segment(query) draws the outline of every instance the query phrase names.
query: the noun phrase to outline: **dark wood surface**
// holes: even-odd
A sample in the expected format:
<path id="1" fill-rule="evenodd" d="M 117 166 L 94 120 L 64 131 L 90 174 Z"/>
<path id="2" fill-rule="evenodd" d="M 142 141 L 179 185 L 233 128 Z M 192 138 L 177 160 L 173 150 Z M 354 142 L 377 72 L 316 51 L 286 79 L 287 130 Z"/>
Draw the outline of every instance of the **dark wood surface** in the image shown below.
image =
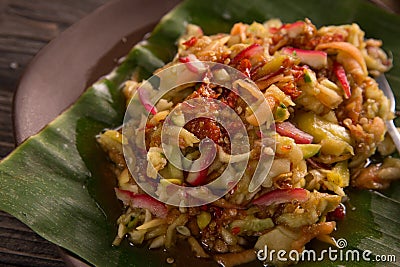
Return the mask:
<path id="1" fill-rule="evenodd" d="M 26 66 L 39 50 L 68 27 L 109 0 L 0 0 L 0 160 L 13 150 L 14 144 L 12 125 L 12 99 L 20 78 Z M 56 246 L 42 238 L 12 216 L 0 211 L 0 266 L 61 266 L 66 266 L 60 255 L 59 250 Z"/>
<path id="2" fill-rule="evenodd" d="M 68 27 L 109 0 L 0 0 L 0 159 L 4 157 L 15 148 L 12 125 L 12 99 L 20 78 L 26 66 L 42 47 Z M 36 234 L 12 216 L 0 211 L 0 266 L 65 266 L 57 247 Z M 396 13 L 400 13 L 399 0 L 370 0 L 380 5 L 387 8 Z"/>

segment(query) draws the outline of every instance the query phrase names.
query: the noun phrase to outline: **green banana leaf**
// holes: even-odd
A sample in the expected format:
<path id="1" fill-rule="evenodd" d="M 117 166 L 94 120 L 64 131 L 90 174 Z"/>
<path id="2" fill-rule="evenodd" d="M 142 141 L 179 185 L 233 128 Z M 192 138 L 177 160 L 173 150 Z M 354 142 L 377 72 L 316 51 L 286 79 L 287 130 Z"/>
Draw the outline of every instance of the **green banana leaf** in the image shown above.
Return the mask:
<path id="1" fill-rule="evenodd" d="M 167 265 L 166 258 L 173 255 L 178 266 L 189 262 L 193 264 L 212 264 L 211 259 L 206 262 L 191 258 L 184 248 L 166 253 L 124 245 L 117 248 L 111 246 L 116 232 L 115 220 L 122 209 L 113 192 L 114 181 L 105 156 L 95 142 L 95 136 L 105 128 L 115 128 L 123 122 L 124 102 L 120 92 L 120 85 L 135 71 L 145 78 L 154 70 L 171 60 L 176 50 L 175 41 L 184 30 L 187 22 L 195 23 L 202 26 L 206 34 L 228 31 L 234 22 L 243 21 L 249 23 L 256 21 L 262 22 L 270 18 L 281 18 L 285 23 L 309 17 L 317 26 L 357 22 L 366 31 L 367 36 L 383 40 L 385 49 L 393 53 L 395 67 L 386 75 L 397 96 L 400 100 L 400 17 L 385 12 L 362 0 L 302 0 L 263 0 L 243 1 L 189 0 L 182 3 L 163 18 L 152 34 L 147 43 L 134 47 L 123 63 L 108 78 L 104 78 L 87 90 L 73 106 L 57 118 L 38 134 L 28 139 L 0 163 L 0 209 L 12 214 L 46 239 L 72 252 L 92 265 L 101 266 L 158 266 Z M 396 183 L 390 190 L 380 193 L 368 191 L 349 191 L 350 203 L 354 208 L 349 210 L 346 219 L 339 224 L 334 236 L 347 239 L 347 250 L 356 249 L 360 252 L 370 250 L 373 255 L 395 255 L 397 260 L 392 266 L 400 266 L 400 184 Z M 355 266 L 376 265 L 389 263 L 339 260 L 333 262 L 325 259 L 324 265 L 338 265 Z M 322 262 L 305 262 L 302 266 L 318 265 Z M 250 266 L 262 266 L 259 261 Z M 321 245 L 314 241 L 315 246 Z"/>

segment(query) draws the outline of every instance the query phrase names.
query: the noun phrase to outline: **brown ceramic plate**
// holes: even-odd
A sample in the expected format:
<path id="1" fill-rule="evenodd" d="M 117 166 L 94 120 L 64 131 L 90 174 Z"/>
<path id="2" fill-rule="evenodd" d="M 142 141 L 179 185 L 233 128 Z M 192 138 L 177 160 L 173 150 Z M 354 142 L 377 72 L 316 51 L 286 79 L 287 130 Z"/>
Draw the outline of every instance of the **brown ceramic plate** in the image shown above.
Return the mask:
<path id="1" fill-rule="evenodd" d="M 161 17 L 176 5 L 181 0 L 114 0 L 101 7 L 68 29 L 42 49 L 27 67 L 14 97 L 13 117 L 15 140 L 18 145 L 31 135 L 35 134 L 77 100 L 81 93 L 102 76 L 108 73 L 117 65 L 118 59 L 127 54 L 133 45 L 142 40 L 146 34 L 152 30 Z M 88 266 L 64 250 L 60 249 L 62 255 L 68 266 Z"/>
<path id="2" fill-rule="evenodd" d="M 181 0 L 115 0 L 106 4 L 68 29 L 42 49 L 32 61 L 25 71 L 15 95 L 13 116 L 15 139 L 18 144 L 30 136 L 36 133 L 68 107 L 80 96 L 85 89 L 102 76 L 110 72 L 116 65 L 118 59 L 127 54 L 133 45 L 143 39 L 144 35 L 151 31 L 160 18 L 177 4 Z"/>

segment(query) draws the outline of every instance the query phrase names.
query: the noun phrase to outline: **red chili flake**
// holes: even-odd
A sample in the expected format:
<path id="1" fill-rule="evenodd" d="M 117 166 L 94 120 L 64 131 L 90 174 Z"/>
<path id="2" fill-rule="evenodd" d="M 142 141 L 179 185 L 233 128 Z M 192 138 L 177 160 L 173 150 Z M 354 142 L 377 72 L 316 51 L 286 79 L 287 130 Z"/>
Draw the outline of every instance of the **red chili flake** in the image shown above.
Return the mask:
<path id="1" fill-rule="evenodd" d="M 296 70 L 292 70 L 292 74 L 294 78 L 294 81 L 297 82 L 300 80 L 302 80 L 304 75 L 304 71 Z"/>
<path id="2" fill-rule="evenodd" d="M 239 234 L 241 230 L 240 227 L 233 227 L 231 230 L 232 234 L 235 235 Z"/>
<path id="3" fill-rule="evenodd" d="M 328 213 L 327 215 L 327 219 L 328 221 L 332 221 L 343 220 L 346 215 L 346 209 L 344 205 L 345 204 L 340 203 L 334 211 Z"/>
<path id="4" fill-rule="evenodd" d="M 202 205 L 204 206 L 200 206 L 200 209 L 203 211 L 208 211 L 208 209 L 209 209 L 207 205 Z"/>
<path id="5" fill-rule="evenodd" d="M 299 95 L 300 97 L 301 91 L 293 84 L 291 83 L 282 87 L 281 89 L 285 94 L 291 96 L 292 99 L 296 99 Z"/>
<path id="6" fill-rule="evenodd" d="M 219 94 L 209 87 L 209 85 L 203 83 L 199 88 L 186 98 L 186 100 L 202 97 L 205 98 L 210 98 L 217 99 L 219 95 Z"/>
<path id="7" fill-rule="evenodd" d="M 308 49 L 312 50 L 319 44 L 333 42 L 339 42 L 344 41 L 344 36 L 340 34 L 336 34 L 330 35 L 316 36 L 310 39 L 308 43 L 305 44 L 305 48 Z"/>
<path id="8" fill-rule="evenodd" d="M 226 104 L 233 109 L 237 108 L 236 107 L 236 103 L 238 98 L 238 96 L 235 92 L 226 90 L 224 90 L 224 91 L 219 99 L 222 102 Z"/>
<path id="9" fill-rule="evenodd" d="M 245 74 L 246 76 L 250 78 L 250 73 L 252 66 L 252 65 L 249 59 L 242 59 L 240 62 L 239 67 L 238 65 L 238 70 Z"/>
<path id="10" fill-rule="evenodd" d="M 290 145 L 284 145 L 280 148 L 284 151 L 290 151 L 292 148 L 292 146 Z"/>
<path id="11" fill-rule="evenodd" d="M 280 29 L 281 28 L 274 27 L 270 27 L 269 30 L 269 32 L 273 34 L 278 32 Z"/>
<path id="12" fill-rule="evenodd" d="M 221 51 L 218 52 L 216 56 L 217 56 L 215 63 L 216 61 L 216 63 L 227 64 L 227 65 L 230 64 L 231 60 L 230 57 L 230 53 Z"/>
<path id="13" fill-rule="evenodd" d="M 295 82 L 297 82 L 302 79 L 303 79 L 304 75 L 304 73 L 305 67 L 301 66 L 294 65 L 292 68 L 291 73 L 293 75 Z"/>
<path id="14" fill-rule="evenodd" d="M 198 39 L 196 39 L 198 38 L 194 36 L 192 37 L 188 40 L 184 42 L 183 41 L 183 45 L 188 46 L 186 47 L 191 47 L 195 45 L 196 44 Z"/>
<path id="15" fill-rule="evenodd" d="M 216 143 L 219 143 L 219 141 L 221 137 L 221 130 L 217 122 L 214 120 L 207 118 L 197 118 L 188 122 L 185 126 L 186 129 L 192 133 L 197 137 L 200 139 L 203 139 L 207 137 L 211 139 Z"/>
<path id="16" fill-rule="evenodd" d="M 223 212 L 223 210 L 221 208 L 213 206 L 213 207 L 210 208 L 211 213 L 213 218 L 220 218 L 222 216 Z"/>
<path id="17" fill-rule="evenodd" d="M 231 190 L 230 190 L 229 194 L 232 194 L 230 195 L 234 194 L 237 189 L 237 185 Z"/>
<path id="18" fill-rule="evenodd" d="M 179 62 L 184 63 L 188 63 L 190 61 L 188 57 L 180 57 L 179 60 Z"/>
<path id="19" fill-rule="evenodd" d="M 290 68 L 290 67 L 294 66 L 294 61 L 289 57 L 287 58 L 285 58 L 282 63 L 282 67 L 286 69 Z"/>

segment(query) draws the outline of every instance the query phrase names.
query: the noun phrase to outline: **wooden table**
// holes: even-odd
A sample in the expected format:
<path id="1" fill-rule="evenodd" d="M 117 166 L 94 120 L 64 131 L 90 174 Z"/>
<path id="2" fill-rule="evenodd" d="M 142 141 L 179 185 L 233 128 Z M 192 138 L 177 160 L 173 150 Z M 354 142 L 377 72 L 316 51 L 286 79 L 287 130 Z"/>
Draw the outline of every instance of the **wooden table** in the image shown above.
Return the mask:
<path id="1" fill-rule="evenodd" d="M 59 35 L 64 29 L 109 0 L 0 0 L 0 160 L 14 149 L 14 141 L 12 125 L 12 99 L 22 73 L 29 62 L 38 51 L 51 40 Z M 58 247 L 40 237 L 12 216 L 0 211 L 0 266 L 66 266 L 62 259 Z M 400 5 L 398 0 L 372 0 L 377 4 L 396 13 L 400 13 Z"/>
<path id="2" fill-rule="evenodd" d="M 0 0 L 0 158 L 4 157 L 14 149 L 14 141 L 12 125 L 12 99 L 20 78 L 26 66 L 42 47 L 68 27 L 109 0 Z M 36 266 L 40 267 L 51 266 L 66 266 L 62 259 L 58 247 L 42 238 L 12 216 L 0 211 L 0 266 Z"/>

